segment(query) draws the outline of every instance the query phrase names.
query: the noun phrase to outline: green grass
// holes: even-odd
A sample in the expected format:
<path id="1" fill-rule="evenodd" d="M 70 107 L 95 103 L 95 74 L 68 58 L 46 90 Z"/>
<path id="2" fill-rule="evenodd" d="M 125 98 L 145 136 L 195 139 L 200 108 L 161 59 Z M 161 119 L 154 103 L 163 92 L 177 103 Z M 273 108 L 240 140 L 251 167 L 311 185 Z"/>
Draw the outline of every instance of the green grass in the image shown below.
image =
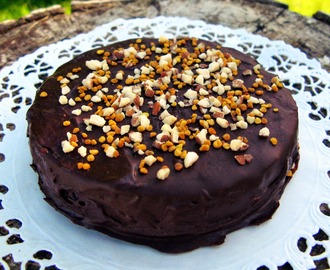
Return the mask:
<path id="1" fill-rule="evenodd" d="M 48 7 L 57 4 L 59 4 L 65 8 L 66 13 L 70 13 L 70 5 L 71 1 L 69 0 L 14 0 L 10 1 L 6 0 L 0 0 L 0 21 L 2 21 L 12 19 L 18 19 L 28 14 L 33 10 L 40 8 Z"/>
<path id="2" fill-rule="evenodd" d="M 71 0 L 26 0 L 28 1 L 20 0 L 14 0 L 10 1 L 6 0 L 0 0 L 0 21 L 11 19 L 18 19 L 28 14 L 33 10 L 44 7 L 48 7 L 53 5 L 58 4 L 62 5 L 65 9 L 66 13 L 70 13 L 70 6 Z M 277 0 L 281 2 L 288 4 L 290 10 L 294 11 L 306 16 L 312 16 L 315 12 L 320 11 L 330 14 L 330 0 Z"/>

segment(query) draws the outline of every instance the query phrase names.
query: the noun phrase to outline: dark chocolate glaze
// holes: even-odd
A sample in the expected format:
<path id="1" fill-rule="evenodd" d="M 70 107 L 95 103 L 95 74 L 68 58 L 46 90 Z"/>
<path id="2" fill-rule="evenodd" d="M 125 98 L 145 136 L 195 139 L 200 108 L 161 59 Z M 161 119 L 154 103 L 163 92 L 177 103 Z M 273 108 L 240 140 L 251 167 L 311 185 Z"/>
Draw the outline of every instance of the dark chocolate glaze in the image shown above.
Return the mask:
<path id="1" fill-rule="evenodd" d="M 251 125 L 245 130 L 218 129 L 219 134 L 229 133 L 232 137 L 245 136 L 249 141 L 249 147 L 246 152 L 253 156 L 252 162 L 243 166 L 239 165 L 233 157 L 239 153 L 222 149 L 212 149 L 205 153 L 199 153 L 199 160 L 191 167 L 180 172 L 174 171 L 174 155 L 154 149 L 155 153 L 164 157 L 164 163 L 150 167 L 147 175 L 140 174 L 137 170 L 141 157 L 128 148 L 121 148 L 119 158 L 107 158 L 104 153 L 99 154 L 88 171 L 78 170 L 76 164 L 84 159 L 75 151 L 64 155 L 61 146 L 61 142 L 74 125 L 84 129 L 83 118 L 91 114 L 94 110 L 72 119 L 71 114 L 72 107 L 59 105 L 60 85 L 55 78 L 60 75 L 64 76 L 74 68 L 85 67 L 85 60 L 102 58 L 93 50 L 81 55 L 60 67 L 53 75 L 46 79 L 36 95 L 36 99 L 27 114 L 29 138 L 34 167 L 39 175 L 39 184 L 46 197 L 46 201 L 77 224 L 100 231 L 111 236 L 131 242 L 150 246 L 161 251 L 175 253 L 188 251 L 203 246 L 223 244 L 226 235 L 232 231 L 253 224 L 258 224 L 270 218 L 278 206 L 281 195 L 290 178 L 286 176 L 288 170 L 293 166 L 297 167 L 299 157 L 297 142 L 298 117 L 296 105 L 289 90 L 282 88 L 277 93 L 265 91 L 263 99 L 279 109 L 277 113 L 270 110 L 266 115 L 271 136 L 278 138 L 278 143 L 275 147 L 266 139 L 258 136 L 261 125 Z M 255 76 L 240 76 L 243 70 L 252 69 L 257 63 L 254 59 L 238 51 L 228 48 L 221 48 L 222 52 L 230 54 L 241 61 L 238 78 L 242 78 L 247 86 L 255 81 Z M 164 182 L 156 179 L 156 171 L 165 164 L 171 168 L 171 174 Z M 85 68 L 79 73 L 80 79 L 71 81 L 69 85 L 72 97 L 77 87 L 90 71 Z M 192 111 L 177 107 L 170 109 L 172 114 L 189 119 Z M 134 40 L 129 40 L 103 48 L 110 52 L 119 47 L 126 48 Z M 273 75 L 261 69 L 265 82 L 269 84 Z M 157 131 L 161 124 L 157 117 L 152 117 L 152 123 Z M 93 134 L 97 139 L 102 133 L 101 128 L 93 127 Z M 199 152 L 195 142 L 188 142 L 187 148 Z M 137 66 L 125 70 L 126 75 L 145 63 L 141 61 Z M 62 122 L 71 117 L 71 127 L 63 127 Z M 112 75 L 124 67 L 120 65 L 111 69 Z M 38 97 L 41 91 L 47 91 L 47 98 Z M 142 43 L 149 44 L 158 40 L 144 39 Z M 112 91 L 114 87 L 109 81 L 106 86 Z M 203 41 L 208 45 L 215 47 L 214 43 Z M 123 124 L 129 123 L 131 119 L 125 119 Z M 151 149 L 151 140 L 148 144 Z"/>

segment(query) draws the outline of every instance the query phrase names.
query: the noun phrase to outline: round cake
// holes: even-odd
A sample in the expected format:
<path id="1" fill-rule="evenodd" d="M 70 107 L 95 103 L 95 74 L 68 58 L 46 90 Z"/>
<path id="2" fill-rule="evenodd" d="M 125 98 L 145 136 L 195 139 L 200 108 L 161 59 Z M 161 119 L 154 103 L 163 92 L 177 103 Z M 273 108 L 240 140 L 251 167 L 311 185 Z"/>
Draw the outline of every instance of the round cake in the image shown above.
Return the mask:
<path id="1" fill-rule="evenodd" d="M 279 200 L 286 185 L 297 168 L 299 158 L 297 138 L 298 122 L 297 107 L 289 91 L 283 85 L 278 77 L 263 70 L 257 62 L 249 56 L 231 48 L 226 48 L 212 42 L 195 38 L 179 38 L 169 39 L 163 36 L 158 39 L 145 38 L 124 41 L 83 53 L 57 69 L 53 75 L 46 79 L 38 91 L 34 102 L 27 114 L 29 143 L 33 159 L 33 167 L 39 175 L 39 184 L 46 197 L 46 201 L 77 224 L 129 242 L 146 245 L 161 251 L 173 253 L 184 252 L 203 246 L 222 244 L 227 234 L 242 227 L 259 224 L 269 219 L 279 205 Z"/>

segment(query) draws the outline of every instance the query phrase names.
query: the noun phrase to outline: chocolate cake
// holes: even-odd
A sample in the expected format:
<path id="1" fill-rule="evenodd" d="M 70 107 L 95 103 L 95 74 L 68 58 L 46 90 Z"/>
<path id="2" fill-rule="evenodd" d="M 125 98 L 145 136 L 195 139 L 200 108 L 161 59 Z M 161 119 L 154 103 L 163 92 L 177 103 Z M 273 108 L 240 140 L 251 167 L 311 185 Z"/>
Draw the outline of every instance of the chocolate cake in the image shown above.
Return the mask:
<path id="1" fill-rule="evenodd" d="M 34 168 L 39 176 L 39 184 L 49 204 L 78 224 L 130 242 L 149 246 L 161 251 L 173 253 L 184 252 L 203 246 L 223 244 L 226 234 L 245 226 L 259 224 L 269 219 L 279 205 L 279 200 L 286 185 L 297 168 L 299 157 L 297 141 L 298 118 L 297 107 L 289 91 L 283 85 L 278 77 L 263 70 L 257 62 L 249 56 L 230 48 L 226 48 L 209 41 L 192 38 L 179 38 L 171 40 L 164 37 L 157 39 L 137 39 L 124 41 L 83 53 L 57 69 L 53 75 L 46 79 L 38 91 L 34 102 L 27 114 L 29 139 Z"/>

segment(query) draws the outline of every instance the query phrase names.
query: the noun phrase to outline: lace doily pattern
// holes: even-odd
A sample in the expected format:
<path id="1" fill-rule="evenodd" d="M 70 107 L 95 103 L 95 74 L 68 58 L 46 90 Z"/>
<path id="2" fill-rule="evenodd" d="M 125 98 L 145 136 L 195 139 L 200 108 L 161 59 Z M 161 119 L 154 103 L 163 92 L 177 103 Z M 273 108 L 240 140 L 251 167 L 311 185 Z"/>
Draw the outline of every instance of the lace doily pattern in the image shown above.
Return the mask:
<path id="1" fill-rule="evenodd" d="M 193 21 L 183 18 L 158 17 L 153 19 L 116 20 L 85 34 L 41 48 L 0 71 L 0 175 L 0 269 L 156 269 L 201 269 L 239 269 L 323 269 L 330 268 L 330 179 L 330 75 L 322 69 L 317 61 L 309 59 L 301 51 L 290 46 L 281 41 L 271 41 L 263 37 L 251 34 L 241 29 L 235 30 L 219 25 L 210 25 L 200 21 Z M 37 177 L 29 166 L 31 160 L 27 143 L 25 114 L 34 97 L 36 90 L 45 78 L 54 72 L 57 67 L 84 51 L 129 38 L 146 37 L 157 37 L 161 35 L 170 37 L 181 36 L 193 36 L 214 41 L 222 45 L 235 48 L 253 56 L 268 70 L 278 74 L 292 93 L 299 107 L 301 156 L 300 167 L 281 199 L 281 206 L 271 221 L 256 227 L 243 229 L 229 235 L 225 244 L 215 248 L 203 248 L 190 253 L 175 256 L 160 254 L 147 248 L 133 245 L 112 239 L 72 224 L 48 206 L 43 200 L 43 196 L 37 185 Z"/>

